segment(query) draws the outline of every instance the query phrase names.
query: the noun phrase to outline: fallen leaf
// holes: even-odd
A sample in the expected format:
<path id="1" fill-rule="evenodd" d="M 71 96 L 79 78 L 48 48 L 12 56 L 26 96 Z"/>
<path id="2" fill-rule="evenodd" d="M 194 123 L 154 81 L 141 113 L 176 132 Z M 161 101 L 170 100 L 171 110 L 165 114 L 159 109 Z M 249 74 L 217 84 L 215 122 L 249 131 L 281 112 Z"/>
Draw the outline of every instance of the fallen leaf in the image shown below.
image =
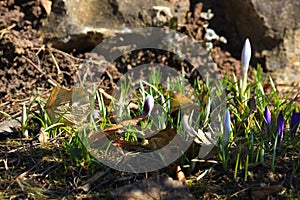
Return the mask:
<path id="1" fill-rule="evenodd" d="M 88 144 L 89 144 L 91 148 L 98 148 L 98 147 L 103 145 L 107 142 L 107 138 L 109 138 L 109 135 L 106 134 L 102 131 L 94 131 L 96 132 L 91 132 L 88 137 Z"/>
<path id="2" fill-rule="evenodd" d="M 95 131 L 97 132 L 92 132 L 88 137 L 88 143 L 90 148 L 93 149 L 99 149 L 99 147 L 103 147 L 103 146 L 107 145 L 109 139 L 111 141 L 113 146 L 119 147 L 124 150 L 128 151 L 132 151 L 145 149 L 145 146 L 142 145 L 144 144 L 137 141 L 134 142 L 130 141 L 126 141 L 124 137 L 115 137 L 117 136 L 113 134 L 109 134 L 102 131 Z"/>
<path id="3" fill-rule="evenodd" d="M 197 106 L 193 101 L 181 93 L 176 93 L 170 92 L 170 99 L 171 109 L 171 113 L 172 113 L 180 109 L 190 108 L 193 105 Z"/>
<path id="4" fill-rule="evenodd" d="M 88 114 L 91 110 L 90 106 L 90 102 L 87 94 L 82 88 L 78 88 L 66 89 L 59 86 L 55 86 L 52 91 L 48 100 L 45 106 L 45 108 L 52 122 L 57 122 L 61 118 L 61 122 L 68 126 L 71 125 L 81 125 L 83 120 L 87 117 Z"/>
<path id="5" fill-rule="evenodd" d="M 45 10 L 48 16 L 49 15 L 50 15 L 51 12 L 52 2 L 51 0 L 40 0 L 42 6 Z"/>
<path id="6" fill-rule="evenodd" d="M 108 133 L 113 133 L 118 131 L 123 128 L 127 126 L 134 126 L 138 124 L 142 119 L 145 119 L 141 117 L 138 118 L 130 119 L 129 120 L 125 120 L 119 123 L 114 125 L 111 127 L 107 128 L 104 130 L 103 130 L 104 132 L 110 134 Z"/>
<path id="7" fill-rule="evenodd" d="M 172 129 L 169 127 L 168 127 L 165 129 L 160 131 L 154 135 L 148 138 L 148 144 L 147 146 L 152 148 L 156 150 L 161 148 L 165 146 L 170 143 L 171 139 L 172 141 L 174 137 L 175 137 L 177 133 L 176 130 Z"/>
<path id="8" fill-rule="evenodd" d="M 273 185 L 269 186 L 259 187 L 251 188 L 251 195 L 252 199 L 260 199 L 272 194 L 276 192 L 279 192 L 284 188 L 280 185 Z"/>

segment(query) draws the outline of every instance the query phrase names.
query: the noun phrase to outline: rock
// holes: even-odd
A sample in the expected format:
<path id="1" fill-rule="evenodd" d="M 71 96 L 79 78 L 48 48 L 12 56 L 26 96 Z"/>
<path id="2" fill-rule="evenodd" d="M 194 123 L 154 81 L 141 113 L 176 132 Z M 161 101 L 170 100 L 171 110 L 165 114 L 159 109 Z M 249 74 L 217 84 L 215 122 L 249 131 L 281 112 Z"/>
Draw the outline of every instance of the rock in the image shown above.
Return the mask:
<path id="1" fill-rule="evenodd" d="M 266 50 L 268 51 L 260 52 L 266 56 L 266 67 L 270 70 L 275 70 L 278 68 L 283 68 L 289 65 L 293 65 L 295 64 L 299 66 L 300 46 L 300 21 L 298 20 L 300 16 L 300 2 L 291 0 L 268 0 L 264 1 L 254 0 L 227 0 L 225 6 L 225 11 L 227 16 L 230 20 L 234 21 L 242 38 L 249 37 L 253 45 L 253 49 L 259 51 Z M 299 62 L 295 63 L 295 58 Z"/>
<path id="2" fill-rule="evenodd" d="M 21 127 L 21 123 L 20 122 L 21 118 L 20 117 L 17 119 L 6 120 L 2 122 L 0 122 L 0 138 L 4 138 L 9 135 L 13 133 L 14 131 L 15 130 Z"/>
<path id="3" fill-rule="evenodd" d="M 244 41 L 246 37 L 250 38 L 253 51 L 252 63 L 254 66 L 259 63 L 266 67 L 267 70 L 277 72 L 288 69 L 289 73 L 285 73 L 285 77 L 284 80 L 288 81 L 297 79 L 300 80 L 300 75 L 296 69 L 300 67 L 300 1 L 286 0 L 268 0 L 264 1 L 258 0 L 229 0 L 225 1 L 217 0 L 212 3 L 205 1 L 205 6 L 212 9 L 212 12 L 216 13 L 215 18 L 222 18 L 220 19 L 213 19 L 216 23 L 214 27 L 212 22 L 212 27 L 218 32 L 227 32 L 223 35 L 228 39 L 228 45 L 232 45 L 230 51 L 235 51 L 233 54 L 238 58 L 240 58 L 240 54 Z"/>
<path id="4" fill-rule="evenodd" d="M 41 30 L 41 34 L 45 41 L 51 41 L 56 48 L 67 51 L 71 51 L 74 49 L 81 51 L 85 51 L 93 48 L 105 38 L 120 32 L 127 32 L 131 29 L 140 27 L 161 25 L 173 17 L 177 17 L 179 23 L 184 23 L 186 13 L 189 9 L 189 0 L 146 0 L 142 1 L 138 0 L 132 0 L 128 1 L 120 0 L 104 0 L 100 1 L 96 0 L 71 0 L 65 1 L 61 0 L 53 1 L 51 13 L 45 21 Z"/>

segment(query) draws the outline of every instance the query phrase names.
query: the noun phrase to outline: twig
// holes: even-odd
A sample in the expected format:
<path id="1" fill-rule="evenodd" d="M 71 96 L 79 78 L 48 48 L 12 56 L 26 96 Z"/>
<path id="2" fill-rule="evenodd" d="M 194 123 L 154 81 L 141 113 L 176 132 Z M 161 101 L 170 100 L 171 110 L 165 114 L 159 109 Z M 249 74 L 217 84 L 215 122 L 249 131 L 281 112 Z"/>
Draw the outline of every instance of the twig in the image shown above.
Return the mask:
<path id="1" fill-rule="evenodd" d="M 42 45 L 38 50 L 36 53 L 36 55 L 37 57 L 39 53 L 43 50 L 44 52 L 45 48 L 45 45 Z"/>
<path id="2" fill-rule="evenodd" d="M 110 84 L 111 84 L 113 88 L 114 86 L 114 82 L 112 76 L 108 71 L 107 69 L 106 71 L 105 71 L 108 76 L 110 80 Z"/>
<path id="3" fill-rule="evenodd" d="M 22 183 L 21 182 L 28 173 L 38 165 L 36 165 L 34 166 L 28 170 L 22 173 L 15 178 L 13 178 L 13 180 L 9 186 L 5 189 L 4 193 L 6 193 L 12 185 L 16 182 L 17 182 L 23 192 L 24 190 L 24 188 Z"/>
<path id="4" fill-rule="evenodd" d="M 66 56 L 78 61 L 83 61 L 83 59 L 77 58 L 67 53 L 52 47 L 48 46 L 49 50 L 50 51 L 59 53 L 64 55 L 65 56 Z"/>
<path id="5" fill-rule="evenodd" d="M 1 104 L 0 103 L 0 107 L 7 106 L 5 105 L 9 104 L 9 102 L 5 102 Z"/>
<path id="6" fill-rule="evenodd" d="M 6 171 L 9 171 L 7 172 L 11 175 L 12 174 L 10 170 L 9 169 L 9 168 L 7 164 L 7 159 L 3 160 L 5 159 L 1 160 L 5 163 L 4 164 Z"/>
<path id="7" fill-rule="evenodd" d="M 11 150 L 7 152 L 8 154 L 16 152 L 25 148 L 26 148 L 26 146 L 22 146 Z M 33 139 L 32 138 L 28 138 L 28 139 L 27 139 L 22 138 L 18 140 L 25 141 L 32 141 Z M 41 144 L 38 143 L 36 144 L 32 144 L 31 147 L 37 146 Z M 13 139 L 16 140 L 18 139 Z"/>
<path id="8" fill-rule="evenodd" d="M 28 58 L 24 56 L 21 56 L 26 60 L 35 68 L 43 75 L 47 77 L 48 79 L 47 81 L 54 86 L 59 85 L 50 75 L 48 75 L 43 71 L 42 70 L 39 66 L 38 66 L 32 61 Z M 61 73 L 59 67 L 58 68 L 58 74 L 60 74 Z M 56 64 L 58 65 L 55 59 L 54 57 L 54 59 Z M 51 54 L 52 56 L 54 55 L 52 54 Z"/>
<path id="9" fill-rule="evenodd" d="M 101 88 L 100 87 L 99 91 L 102 95 L 103 94 L 104 97 L 112 101 L 116 101 L 116 99 L 112 96 L 107 93 Z"/>
<path id="10" fill-rule="evenodd" d="M 18 112 L 11 116 L 11 118 L 15 118 L 21 114 L 23 112 L 21 111 Z"/>
<path id="11" fill-rule="evenodd" d="M 239 194 L 244 192 L 250 189 L 250 187 L 246 188 L 245 188 L 234 193 L 235 194 L 230 195 L 229 199 L 232 199 L 234 197 L 239 195 Z"/>
<path id="12" fill-rule="evenodd" d="M 49 78 L 47 81 L 52 85 L 55 87 L 55 86 L 60 85 L 54 80 Z"/>
<path id="13" fill-rule="evenodd" d="M 56 66 L 58 75 L 61 74 L 61 71 L 58 64 L 56 59 L 52 52 L 52 51 L 49 50 L 49 52 L 53 61 L 55 66 Z"/>
<path id="14" fill-rule="evenodd" d="M 11 25 L 1 30 L 0 31 L 1 35 L 0 33 L 0 38 L 1 40 L 3 36 L 6 32 L 10 30 L 16 26 L 15 22 L 14 24 Z"/>
<path id="15" fill-rule="evenodd" d="M 22 54 L 22 58 L 24 58 L 26 60 L 35 68 L 42 74 L 45 75 L 45 71 L 44 73 L 40 68 L 41 67 L 39 67 L 28 58 L 23 55 Z"/>
<path id="16" fill-rule="evenodd" d="M 81 189 L 86 192 L 88 192 L 90 189 L 92 184 L 98 180 L 107 173 L 105 172 L 102 171 L 98 172 L 86 181 L 83 183 L 81 183 L 83 184 L 76 189 Z"/>

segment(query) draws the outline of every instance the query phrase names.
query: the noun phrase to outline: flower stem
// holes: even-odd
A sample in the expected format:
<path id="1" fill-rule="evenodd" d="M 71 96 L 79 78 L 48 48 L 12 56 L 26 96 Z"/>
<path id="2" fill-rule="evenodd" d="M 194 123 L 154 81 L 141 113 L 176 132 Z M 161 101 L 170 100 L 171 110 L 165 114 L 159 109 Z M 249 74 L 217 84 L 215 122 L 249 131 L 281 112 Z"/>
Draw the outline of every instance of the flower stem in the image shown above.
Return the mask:
<path id="1" fill-rule="evenodd" d="M 273 151 L 272 160 L 271 168 L 272 172 L 275 172 L 275 164 L 276 152 L 278 140 L 278 135 L 276 135 L 275 142 L 274 143 L 274 147 Z"/>

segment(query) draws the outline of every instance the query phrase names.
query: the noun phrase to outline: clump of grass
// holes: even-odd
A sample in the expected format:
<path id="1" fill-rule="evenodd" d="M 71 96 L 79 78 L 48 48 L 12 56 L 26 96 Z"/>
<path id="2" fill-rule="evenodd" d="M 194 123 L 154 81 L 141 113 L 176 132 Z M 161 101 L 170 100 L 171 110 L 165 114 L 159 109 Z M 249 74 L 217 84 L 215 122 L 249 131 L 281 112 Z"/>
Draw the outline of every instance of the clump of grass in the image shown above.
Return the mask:
<path id="1" fill-rule="evenodd" d="M 229 80 L 226 76 L 224 80 L 230 92 L 227 95 L 227 100 L 228 106 L 232 114 L 231 119 L 232 136 L 227 147 L 227 148 L 220 147 L 220 159 L 223 163 L 228 158 L 236 158 L 233 162 L 232 168 L 234 172 L 234 178 L 236 179 L 239 170 L 244 170 L 244 179 L 246 182 L 249 175 L 248 167 L 252 163 L 264 162 L 270 164 L 272 172 L 276 172 L 276 166 L 283 158 L 286 153 L 288 146 L 296 144 L 291 142 L 290 136 L 288 133 L 288 128 L 284 126 L 284 121 L 290 118 L 290 114 L 293 110 L 297 110 L 300 108 L 295 107 L 293 101 L 288 101 L 287 98 L 280 98 L 279 96 L 272 78 L 264 76 L 260 66 L 253 72 L 254 76 L 254 82 L 250 83 L 247 83 L 246 71 L 247 71 L 250 59 L 248 54 L 247 56 L 248 64 L 242 60 L 242 67 L 244 67 L 240 87 L 238 86 L 235 74 L 233 74 L 233 80 Z M 266 122 L 266 112 L 269 112 L 268 117 L 274 116 L 277 122 L 275 120 Z M 267 94 L 264 89 L 264 85 L 270 85 L 271 91 Z M 251 48 L 247 39 L 244 48 Z M 245 52 L 251 53 L 251 51 L 243 49 L 243 52 L 242 56 L 245 56 Z M 226 169 L 227 165 L 223 164 L 224 168 Z M 267 107 L 268 111 L 264 111 Z"/>
<path id="2" fill-rule="evenodd" d="M 226 91 L 226 112 L 217 114 L 218 121 L 214 122 L 212 118 L 214 110 L 212 101 L 213 89 L 208 79 L 204 81 L 195 80 L 192 88 L 187 89 L 187 82 L 183 75 L 174 80 L 168 78 L 165 86 L 160 83 L 162 75 L 159 71 L 152 71 L 148 81 L 139 79 L 138 90 L 131 86 L 132 77 L 126 77 L 119 87 L 121 92 L 114 96 L 109 97 L 110 103 L 107 103 L 107 95 L 101 90 L 94 88 L 93 94 L 90 96 L 92 111 L 89 115 L 87 122 L 81 127 L 69 127 L 58 121 L 52 122 L 43 107 L 43 103 L 39 99 L 35 99 L 39 106 L 39 113 L 30 117 L 39 121 L 44 130 L 50 138 L 55 138 L 65 132 L 64 146 L 77 166 L 81 165 L 87 167 L 94 161 L 98 163 L 90 154 L 86 141 L 89 134 L 109 128 L 127 119 L 135 119 L 142 116 L 145 102 L 148 95 L 152 95 L 156 108 L 163 114 L 150 118 L 151 114 L 140 121 L 138 126 L 127 125 L 122 127 L 122 134 L 112 138 L 106 153 L 116 137 L 121 137 L 132 145 L 145 140 L 144 133 L 153 129 L 164 129 L 169 126 L 173 128 L 186 137 L 182 123 L 183 108 L 176 112 L 172 111 L 172 93 L 180 93 L 191 99 L 199 108 L 198 116 L 189 117 L 187 123 L 192 126 L 196 137 L 194 145 L 204 144 L 203 138 L 197 138 L 198 134 L 203 132 L 209 141 L 208 134 L 214 131 L 219 133 L 220 137 L 217 138 L 216 147 L 211 151 L 216 151 L 214 162 L 220 164 L 225 172 L 232 174 L 233 179 L 237 181 L 240 176 L 244 181 L 248 181 L 251 174 L 250 166 L 254 164 L 263 163 L 274 173 L 278 170 L 278 166 L 282 167 L 285 158 L 288 154 L 292 162 L 292 175 L 296 175 L 299 170 L 300 163 L 297 157 L 299 150 L 299 134 L 298 127 L 300 120 L 300 108 L 296 106 L 294 101 L 289 101 L 285 98 L 280 97 L 272 78 L 266 76 L 259 65 L 253 70 L 254 82 L 248 82 L 247 72 L 251 55 L 250 44 L 247 39 L 242 56 L 243 70 L 243 75 L 240 79 L 233 73 L 230 79 L 226 74 L 221 82 L 222 90 Z M 188 154 L 192 151 L 188 151 L 182 158 L 180 164 L 188 168 L 195 168 L 192 159 L 196 157 L 197 153 L 192 156 Z M 27 133 L 29 111 L 24 109 L 22 124 L 22 132 L 25 137 Z M 214 130 L 210 127 L 212 123 L 221 123 L 220 129 Z M 93 111 L 97 111 L 98 115 L 96 118 Z"/>

